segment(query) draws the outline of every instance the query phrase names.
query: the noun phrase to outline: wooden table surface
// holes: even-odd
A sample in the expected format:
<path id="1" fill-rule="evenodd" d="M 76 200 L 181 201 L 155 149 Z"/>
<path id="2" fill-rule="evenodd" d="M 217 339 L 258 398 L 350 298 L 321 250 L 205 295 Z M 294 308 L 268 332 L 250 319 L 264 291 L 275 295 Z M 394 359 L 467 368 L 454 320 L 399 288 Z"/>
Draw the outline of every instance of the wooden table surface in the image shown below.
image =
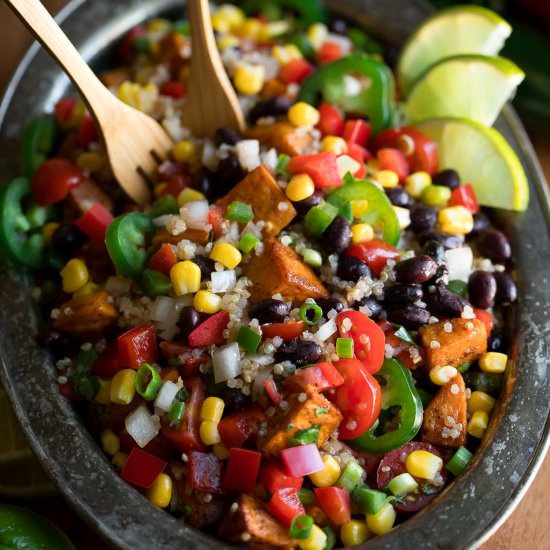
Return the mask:
<path id="1" fill-rule="evenodd" d="M 528 548 L 535 550 L 550 549 L 550 521 L 548 521 L 548 511 L 550 504 L 550 454 L 546 459 L 534 482 L 525 497 L 511 516 L 490 540 L 482 546 L 483 550 L 518 550 Z M 12 15 L 3 2 L 0 6 L 0 36 L 4 37 L 2 46 L 3 52 L 0 67 L 0 91 L 2 89 L 30 41 L 29 33 Z M 100 550 L 104 546 L 92 536 L 73 513 L 59 501 L 54 499 L 55 506 L 52 508 L 50 501 L 34 504 L 37 508 L 51 517 L 66 529 L 73 540 L 84 541 L 75 543 L 77 550 Z M 532 132 L 531 136 L 547 178 L 550 182 L 550 136 Z M 64 4 L 66 0 L 47 0 L 43 2 L 54 12 Z M 82 532 L 87 534 L 82 537 Z"/>

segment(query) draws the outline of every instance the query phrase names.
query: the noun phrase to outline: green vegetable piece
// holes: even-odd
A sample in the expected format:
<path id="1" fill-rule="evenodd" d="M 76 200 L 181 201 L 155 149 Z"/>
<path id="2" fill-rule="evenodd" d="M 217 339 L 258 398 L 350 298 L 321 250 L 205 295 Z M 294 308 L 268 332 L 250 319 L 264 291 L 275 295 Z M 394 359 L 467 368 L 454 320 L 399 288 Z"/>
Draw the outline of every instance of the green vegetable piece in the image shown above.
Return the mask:
<path id="1" fill-rule="evenodd" d="M 89 373 L 92 367 L 98 359 L 99 355 L 97 351 L 93 347 L 89 349 L 81 350 L 80 351 L 76 358 L 75 364 L 75 368 L 76 372 L 80 374 L 84 374 Z"/>
<path id="2" fill-rule="evenodd" d="M 237 337 L 237 341 L 240 347 L 244 349 L 247 353 L 254 353 L 256 352 L 261 341 L 262 336 L 258 333 L 250 328 L 249 326 L 244 325 L 240 327 Z"/>
<path id="3" fill-rule="evenodd" d="M 172 30 L 175 33 L 185 36 L 190 36 L 190 23 L 187 21 L 181 20 L 173 23 Z"/>
<path id="4" fill-rule="evenodd" d="M 155 201 L 152 205 L 149 212 L 149 216 L 152 218 L 160 217 L 161 216 L 171 214 L 175 214 L 178 212 L 179 208 L 177 201 L 177 198 L 172 195 L 164 195 Z"/>
<path id="5" fill-rule="evenodd" d="M 352 338 L 347 338 L 339 337 L 336 341 L 336 352 L 339 358 L 353 358 L 354 350 L 354 344 Z"/>
<path id="6" fill-rule="evenodd" d="M 340 209 L 338 213 L 339 216 L 343 216 L 349 223 L 352 223 L 354 220 L 350 201 L 346 201 L 342 207 Z"/>
<path id="7" fill-rule="evenodd" d="M 335 533 L 333 529 L 329 526 L 326 526 L 322 528 L 323 532 L 327 535 L 327 540 L 325 544 L 324 550 L 332 550 L 334 547 L 336 543 L 337 538 Z"/>
<path id="8" fill-rule="evenodd" d="M 292 36 L 289 42 L 290 43 L 296 46 L 305 58 L 315 58 L 315 50 L 308 38 L 303 34 L 296 34 Z"/>
<path id="9" fill-rule="evenodd" d="M 161 386 L 162 382 L 160 374 L 148 363 L 144 363 L 138 368 L 135 379 L 135 384 L 136 392 L 147 401 L 151 401 L 155 399 Z"/>
<path id="10" fill-rule="evenodd" d="M 311 444 L 317 444 L 320 430 L 320 425 L 314 425 L 312 427 L 297 431 L 294 436 L 288 440 L 289 445 L 294 446 L 304 445 Z"/>
<path id="11" fill-rule="evenodd" d="M 31 229 L 42 228 L 43 225 L 56 217 L 56 209 L 53 207 L 47 207 L 39 206 L 33 203 L 27 210 L 25 215 Z"/>
<path id="12" fill-rule="evenodd" d="M 135 37 L 132 42 L 133 48 L 136 53 L 148 53 L 150 49 L 150 41 L 147 37 L 141 36 L 137 37 Z"/>
<path id="13" fill-rule="evenodd" d="M 140 280 L 141 286 L 146 296 L 150 298 L 154 298 L 158 296 L 168 295 L 172 288 L 172 284 L 169 278 L 159 271 L 149 269 L 145 269 Z"/>
<path id="14" fill-rule="evenodd" d="M 322 255 L 317 250 L 310 248 L 306 248 L 301 251 L 301 254 L 305 263 L 313 267 L 321 267 L 323 262 Z"/>
<path id="15" fill-rule="evenodd" d="M 373 54 L 374 53 L 379 54 L 383 54 L 383 48 L 382 44 L 373 38 L 369 35 L 363 30 L 359 28 L 355 27 L 351 27 L 347 33 L 348 37 L 352 42 L 356 50 L 360 50 L 369 53 Z"/>
<path id="16" fill-rule="evenodd" d="M 297 539 L 302 540 L 306 539 L 310 536 L 314 521 L 312 517 L 306 514 L 302 514 L 293 518 L 289 530 L 291 537 Z"/>
<path id="17" fill-rule="evenodd" d="M 462 297 L 466 297 L 467 293 L 467 289 L 468 287 L 466 282 L 459 280 L 450 280 L 447 286 L 448 290 Z"/>
<path id="18" fill-rule="evenodd" d="M 405 472 L 391 479 L 387 486 L 387 488 L 393 495 L 398 496 L 403 496 L 409 493 L 413 492 L 418 488 L 418 484 L 416 481 L 409 473 Z"/>
<path id="19" fill-rule="evenodd" d="M 304 506 L 308 506 L 314 503 L 316 499 L 314 494 L 313 491 L 309 490 L 310 489 L 301 488 L 298 492 L 298 497 L 301 502 Z"/>
<path id="20" fill-rule="evenodd" d="M 278 158 L 277 164 L 275 168 L 275 174 L 278 175 L 287 177 L 291 175 L 288 170 L 288 164 L 290 160 L 290 156 L 286 154 L 280 154 Z"/>
<path id="21" fill-rule="evenodd" d="M 184 415 L 186 406 L 185 402 L 181 401 L 174 401 L 170 406 L 168 413 L 168 419 L 170 423 L 178 426 Z"/>
<path id="22" fill-rule="evenodd" d="M 45 161 L 48 154 L 53 148 L 56 135 L 56 126 L 55 121 L 51 118 L 38 118 L 31 121 L 24 130 L 22 148 L 22 161 L 24 174 L 30 178 L 40 165 Z"/>
<path id="23" fill-rule="evenodd" d="M 458 372 L 463 373 L 467 372 L 469 369 L 472 363 L 471 361 L 466 361 L 463 363 L 457 368 Z"/>
<path id="24" fill-rule="evenodd" d="M 251 233 L 245 233 L 241 238 L 239 242 L 238 247 L 243 253 L 250 253 L 258 243 L 259 243 L 260 239 Z"/>
<path id="25" fill-rule="evenodd" d="M 449 461 L 444 467 L 455 476 L 459 476 L 466 468 L 472 459 L 473 455 L 468 449 L 463 446 L 460 446 Z"/>
<path id="26" fill-rule="evenodd" d="M 251 205 L 240 201 L 233 201 L 228 206 L 226 214 L 226 218 L 232 221 L 241 222 L 246 222 L 251 221 L 254 217 L 254 213 Z"/>
<path id="27" fill-rule="evenodd" d="M 335 485 L 346 488 L 350 493 L 360 484 L 362 480 L 365 475 L 365 470 L 355 461 L 353 460 L 347 463 L 338 480 Z"/>
<path id="28" fill-rule="evenodd" d="M 422 403 L 424 410 L 433 398 L 435 396 L 434 395 L 426 390 L 420 387 L 417 387 L 416 389 Z"/>
<path id="29" fill-rule="evenodd" d="M 351 496 L 353 502 L 357 507 L 360 513 L 365 514 L 376 514 L 382 507 L 386 501 L 387 497 L 386 493 L 369 488 L 367 485 L 362 485 L 355 488 L 352 493 Z"/>
<path id="30" fill-rule="evenodd" d="M 306 232 L 315 237 L 320 237 L 338 214 L 339 206 L 334 206 L 331 200 L 330 202 L 324 202 L 311 208 L 307 213 L 304 220 L 304 225 Z"/>
<path id="31" fill-rule="evenodd" d="M 313 325 L 318 324 L 322 317 L 323 313 L 321 308 L 317 304 L 311 303 L 304 303 L 301 307 L 299 311 L 299 315 L 301 320 L 305 322 L 309 325 Z"/>
<path id="32" fill-rule="evenodd" d="M 288 9 L 297 14 L 298 18 L 297 23 L 304 27 L 316 22 L 327 22 L 327 13 L 323 0 L 245 0 L 241 3 L 241 7 L 247 15 L 256 15 L 260 13 L 266 13 L 267 5 L 274 5 L 284 9 Z"/>
<path id="33" fill-rule="evenodd" d="M 73 383 L 76 395 L 87 401 L 92 401 L 97 394 L 100 388 L 100 384 L 98 379 L 95 375 L 91 375 L 87 373 L 77 373 L 72 378 Z"/>
<path id="34" fill-rule="evenodd" d="M 425 204 L 429 206 L 442 206 L 447 204 L 450 198 L 451 194 L 451 189 L 448 187 L 440 185 L 430 185 L 424 189 L 421 195 L 421 201 Z"/>
<path id="35" fill-rule="evenodd" d="M 476 370 L 469 370 L 464 373 L 464 379 L 467 385 L 475 390 L 482 391 L 486 393 L 497 393 L 499 390 L 502 383 L 502 375 L 497 373 L 489 373 Z"/>

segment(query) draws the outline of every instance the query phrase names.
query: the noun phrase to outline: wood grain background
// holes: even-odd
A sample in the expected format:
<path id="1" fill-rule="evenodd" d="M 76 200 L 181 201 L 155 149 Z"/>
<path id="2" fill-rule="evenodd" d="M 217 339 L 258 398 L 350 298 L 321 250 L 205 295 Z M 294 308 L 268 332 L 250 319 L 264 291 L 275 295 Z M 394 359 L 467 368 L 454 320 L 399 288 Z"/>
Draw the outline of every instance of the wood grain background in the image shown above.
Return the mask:
<path id="1" fill-rule="evenodd" d="M 550 549 L 550 523 L 547 518 L 550 504 L 550 454 L 546 459 L 531 488 L 513 514 L 491 539 L 482 546 L 483 550 L 522 550 L 528 548 L 535 550 Z M 31 40 L 27 31 L 15 18 L 4 4 L 0 4 L 0 35 L 2 39 L 2 53 L 0 65 L 0 91 L 5 84 Z M 48 515 L 68 532 L 78 550 L 101 550 L 105 546 L 91 534 L 59 498 L 42 502 L 34 503 L 34 507 Z M 532 138 L 547 178 L 550 181 L 550 135 L 532 133 Z M 52 11 L 56 11 L 65 4 L 65 0 L 45 0 L 45 4 Z"/>

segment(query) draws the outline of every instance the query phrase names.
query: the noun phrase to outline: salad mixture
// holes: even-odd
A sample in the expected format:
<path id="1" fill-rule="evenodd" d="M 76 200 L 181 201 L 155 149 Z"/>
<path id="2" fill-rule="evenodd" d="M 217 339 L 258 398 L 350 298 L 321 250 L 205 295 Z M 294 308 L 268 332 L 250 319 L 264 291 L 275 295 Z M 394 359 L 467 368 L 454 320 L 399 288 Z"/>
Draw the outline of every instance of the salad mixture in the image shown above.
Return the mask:
<path id="1" fill-rule="evenodd" d="M 56 103 L 54 115 L 31 121 L 23 138 L 24 173 L 0 191 L 0 242 L 11 262 L 34 269 L 37 284 L 33 294 L 48 318 L 40 336 L 54 353 L 60 392 L 74 403 L 122 478 L 146 496 L 151 503 L 222 539 L 259 547 L 317 550 L 361 544 L 373 535 L 383 535 L 432 501 L 468 464 L 489 423 L 509 360 L 502 311 L 516 300 L 509 241 L 504 233 L 493 227 L 479 203 L 525 209 L 526 195 L 509 146 L 482 122 L 451 118 L 421 121 L 418 92 L 414 96 L 415 126 L 406 124 L 407 111 L 398 105 L 392 69 L 394 54 L 359 29 L 338 18 L 327 19 L 321 4 L 312 0 L 269 3 L 250 0 L 243 8 L 227 4 L 214 9 L 212 20 L 223 61 L 237 91 L 248 125 L 244 132 L 221 127 L 213 140 L 191 136 L 181 116 L 191 53 L 188 23 L 156 19 L 130 30 L 115 51 L 120 66 L 101 77 L 120 99 L 160 120 L 175 141 L 171 156 L 160 165 L 152 204 L 143 209 L 130 202 L 115 185 L 92 119 L 79 99 L 68 97 Z M 491 145 L 492 157 L 478 163 L 475 152 Z M 505 188 L 506 177 L 516 185 L 511 199 Z M 417 44 L 415 38 L 405 49 L 410 59 Z M 502 161 L 510 171 L 489 169 Z M 411 81 L 401 56 L 402 76 Z"/>

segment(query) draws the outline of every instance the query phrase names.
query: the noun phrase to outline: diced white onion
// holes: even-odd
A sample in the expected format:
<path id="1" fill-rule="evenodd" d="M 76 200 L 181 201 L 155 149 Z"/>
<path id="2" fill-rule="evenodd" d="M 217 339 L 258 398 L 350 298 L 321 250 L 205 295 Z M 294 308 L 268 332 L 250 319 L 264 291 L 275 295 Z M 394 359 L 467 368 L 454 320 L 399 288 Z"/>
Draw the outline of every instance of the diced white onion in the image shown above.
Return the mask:
<path id="1" fill-rule="evenodd" d="M 342 35 L 337 34 L 333 33 L 329 33 L 324 41 L 330 43 L 339 45 L 341 49 L 342 54 L 345 55 L 349 53 L 352 49 L 353 45 L 350 39 Z"/>
<path id="2" fill-rule="evenodd" d="M 471 249 L 468 245 L 467 246 L 446 250 L 445 255 L 447 262 L 449 280 L 459 280 L 467 282 L 472 271 L 473 265 L 473 254 Z"/>
<path id="3" fill-rule="evenodd" d="M 160 430 L 160 418 L 156 415 L 151 415 L 146 405 L 142 404 L 128 415 L 125 419 L 125 427 L 129 435 L 134 439 L 138 446 L 143 448 L 157 436 Z"/>
<path id="4" fill-rule="evenodd" d="M 205 140 L 203 145 L 202 154 L 202 164 L 208 168 L 212 170 L 216 170 L 219 160 L 217 154 L 217 150 L 213 142 L 209 140 Z"/>
<path id="5" fill-rule="evenodd" d="M 225 270 L 227 271 L 216 272 L 212 272 L 211 276 L 212 292 L 217 293 L 222 293 L 231 291 L 235 287 L 237 278 L 235 270 Z"/>
<path id="6" fill-rule="evenodd" d="M 251 396 L 253 401 L 257 400 L 264 394 L 265 390 L 264 385 L 264 381 L 271 377 L 271 369 L 265 368 L 258 371 L 252 385 Z"/>
<path id="7" fill-rule="evenodd" d="M 105 284 L 104 288 L 107 293 L 113 295 L 118 296 L 129 295 L 132 284 L 131 280 L 121 276 L 113 276 L 108 278 Z"/>
<path id="8" fill-rule="evenodd" d="M 320 326 L 315 334 L 315 340 L 321 342 L 325 341 L 331 337 L 331 336 L 337 332 L 337 326 L 335 320 L 331 319 Z"/>
<path id="9" fill-rule="evenodd" d="M 164 326 L 175 324 L 179 321 L 179 312 L 181 308 L 180 303 L 174 299 L 167 296 L 160 296 L 155 299 L 151 309 L 151 320 L 155 322 L 160 322 Z"/>
<path id="10" fill-rule="evenodd" d="M 215 383 L 224 382 L 239 375 L 241 371 L 239 344 L 235 342 L 220 349 L 212 355 L 212 360 Z"/>
<path id="11" fill-rule="evenodd" d="M 154 403 L 155 407 L 165 412 L 168 412 L 170 407 L 181 388 L 178 385 L 171 381 L 168 380 L 163 383 L 157 396 Z"/>
<path id="12" fill-rule="evenodd" d="M 400 229 L 405 229 L 411 224 L 410 210 L 406 208 L 397 206 L 392 206 L 398 218 Z"/>
<path id="13" fill-rule="evenodd" d="M 278 155 L 275 149 L 273 147 L 267 151 L 261 154 L 261 162 L 267 167 L 275 171 L 278 161 Z"/>
<path id="14" fill-rule="evenodd" d="M 248 171 L 252 171 L 260 165 L 260 144 L 258 140 L 242 140 L 235 145 L 235 148 L 239 162 L 242 168 Z"/>
<path id="15" fill-rule="evenodd" d="M 274 363 L 274 359 L 272 355 L 262 354 L 247 354 L 245 357 L 246 359 L 254 362 L 260 365 L 265 366 L 269 365 L 273 363 Z"/>
<path id="16" fill-rule="evenodd" d="M 189 228 L 196 229 L 205 229 L 208 224 L 208 218 L 209 206 L 208 201 L 204 200 L 198 201 L 191 201 L 187 203 L 180 208 L 180 215 L 184 220 Z"/>
<path id="17" fill-rule="evenodd" d="M 356 160 L 349 156 L 344 154 L 345 155 L 340 155 L 337 159 L 337 167 L 339 176 L 342 178 L 349 172 L 352 175 L 356 173 L 360 168 L 360 164 Z"/>

